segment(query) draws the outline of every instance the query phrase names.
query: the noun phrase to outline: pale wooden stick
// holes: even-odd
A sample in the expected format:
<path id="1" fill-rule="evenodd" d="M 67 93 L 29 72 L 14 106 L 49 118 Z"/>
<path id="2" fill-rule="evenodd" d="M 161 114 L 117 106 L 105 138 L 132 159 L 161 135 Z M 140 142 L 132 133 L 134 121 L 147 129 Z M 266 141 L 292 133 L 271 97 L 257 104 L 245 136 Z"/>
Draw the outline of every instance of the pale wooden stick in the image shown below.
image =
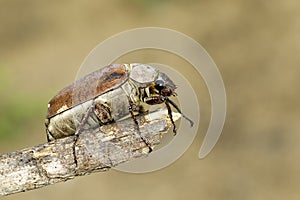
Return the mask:
<path id="1" fill-rule="evenodd" d="M 166 110 L 162 110 L 142 116 L 137 117 L 140 127 L 140 133 L 138 133 L 136 126 L 131 118 L 126 119 L 114 124 L 103 126 L 99 128 L 84 131 L 80 136 L 77 142 L 76 150 L 77 166 L 75 165 L 73 147 L 73 136 L 57 140 L 18 151 L 0 155 L 0 195 L 6 195 L 35 189 L 56 183 L 72 179 L 77 176 L 86 175 L 98 171 L 105 171 L 114 166 L 148 154 L 149 149 L 143 140 L 145 140 L 152 148 L 159 143 L 162 136 L 170 127 L 171 123 Z M 176 120 L 181 116 L 177 113 L 173 113 L 173 119 Z"/>

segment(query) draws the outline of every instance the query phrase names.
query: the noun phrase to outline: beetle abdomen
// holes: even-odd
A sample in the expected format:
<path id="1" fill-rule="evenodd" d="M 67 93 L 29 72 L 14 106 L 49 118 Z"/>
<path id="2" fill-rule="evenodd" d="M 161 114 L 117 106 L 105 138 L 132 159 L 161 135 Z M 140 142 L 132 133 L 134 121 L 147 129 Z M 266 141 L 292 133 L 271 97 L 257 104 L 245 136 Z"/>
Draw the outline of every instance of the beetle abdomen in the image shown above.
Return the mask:
<path id="1" fill-rule="evenodd" d="M 117 122 L 118 120 L 127 116 L 129 117 L 129 106 L 127 92 L 123 89 L 126 88 L 132 90 L 133 89 L 127 81 L 123 87 L 116 88 L 116 89 L 103 94 L 98 96 L 94 99 L 87 101 L 72 108 L 56 115 L 48 119 L 48 123 L 46 124 L 48 137 L 50 141 L 51 140 L 64 137 L 75 134 L 76 131 L 82 120 L 89 111 L 89 109 L 93 109 L 91 113 L 88 117 L 87 121 L 83 128 L 93 128 L 115 121 Z"/>

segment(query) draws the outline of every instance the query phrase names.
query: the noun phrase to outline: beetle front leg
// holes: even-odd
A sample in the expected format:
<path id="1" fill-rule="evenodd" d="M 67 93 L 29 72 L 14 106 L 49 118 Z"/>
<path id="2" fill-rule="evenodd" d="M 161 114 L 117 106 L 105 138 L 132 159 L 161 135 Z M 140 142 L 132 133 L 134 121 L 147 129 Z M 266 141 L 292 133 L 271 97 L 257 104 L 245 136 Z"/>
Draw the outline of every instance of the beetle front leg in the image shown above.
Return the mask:
<path id="1" fill-rule="evenodd" d="M 168 111 L 168 115 L 170 119 L 173 126 L 173 132 L 175 136 L 177 132 L 177 128 L 175 123 L 173 119 L 172 112 L 171 108 L 168 101 L 165 101 L 166 106 Z"/>
<path id="2" fill-rule="evenodd" d="M 145 102 L 146 103 L 149 105 L 153 105 L 160 104 L 164 102 L 165 102 L 166 98 L 165 100 L 165 97 L 161 96 L 152 96 L 152 97 L 147 99 Z"/>

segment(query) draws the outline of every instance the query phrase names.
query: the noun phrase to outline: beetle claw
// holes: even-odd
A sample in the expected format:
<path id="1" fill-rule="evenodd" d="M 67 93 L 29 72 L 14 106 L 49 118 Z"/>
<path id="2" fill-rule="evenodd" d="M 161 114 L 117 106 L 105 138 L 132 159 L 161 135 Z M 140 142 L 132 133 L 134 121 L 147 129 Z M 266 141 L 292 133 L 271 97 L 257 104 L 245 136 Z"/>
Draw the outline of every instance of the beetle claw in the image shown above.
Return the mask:
<path id="1" fill-rule="evenodd" d="M 173 124 L 173 129 L 174 137 L 177 133 L 177 128 L 175 124 Z"/>

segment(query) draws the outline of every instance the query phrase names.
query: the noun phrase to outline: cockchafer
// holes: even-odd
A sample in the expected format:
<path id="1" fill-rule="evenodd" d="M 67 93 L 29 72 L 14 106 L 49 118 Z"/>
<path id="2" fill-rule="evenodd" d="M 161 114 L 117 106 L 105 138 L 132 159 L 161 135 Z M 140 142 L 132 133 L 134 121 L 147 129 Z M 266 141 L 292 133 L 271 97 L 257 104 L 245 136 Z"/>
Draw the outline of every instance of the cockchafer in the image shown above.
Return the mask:
<path id="1" fill-rule="evenodd" d="M 150 65 L 134 63 L 136 64 L 113 64 L 95 71 L 74 82 L 60 91 L 50 101 L 48 105 L 48 110 L 45 122 L 48 141 L 72 135 L 78 136 L 82 129 L 95 127 L 116 122 L 126 117 L 132 117 L 138 126 L 137 122 L 135 118 L 136 114 L 143 113 L 149 111 L 150 106 L 165 103 L 168 113 L 173 125 L 173 131 L 176 135 L 176 126 L 172 118 L 172 112 L 170 104 L 193 126 L 193 122 L 183 114 L 179 108 L 169 97 L 177 95 L 175 92 L 176 86 L 168 76 Z"/>

